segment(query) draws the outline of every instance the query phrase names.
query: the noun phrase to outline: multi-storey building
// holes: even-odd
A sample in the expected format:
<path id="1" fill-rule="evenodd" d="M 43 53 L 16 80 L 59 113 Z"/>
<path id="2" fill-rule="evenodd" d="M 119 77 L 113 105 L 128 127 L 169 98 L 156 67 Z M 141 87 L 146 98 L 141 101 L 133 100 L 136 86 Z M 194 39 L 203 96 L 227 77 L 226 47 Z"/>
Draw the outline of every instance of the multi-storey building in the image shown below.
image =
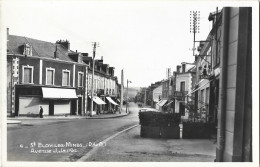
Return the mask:
<path id="1" fill-rule="evenodd" d="M 244 161 L 252 161 L 252 9 L 248 7 L 243 7 L 235 8 L 225 7 L 222 10 L 210 13 L 208 18 L 212 23 L 213 26 L 206 40 L 200 43 L 198 48 L 199 54 L 196 59 L 197 74 L 196 77 L 196 86 L 189 95 L 196 94 L 195 101 L 197 100 L 197 109 L 200 113 L 200 108 L 205 111 L 205 122 L 212 122 L 217 124 L 217 139 L 216 162 L 231 161 L 241 162 Z"/>
<path id="2" fill-rule="evenodd" d="M 31 115 L 39 114 L 39 106 L 42 106 L 44 111 L 44 115 L 56 115 L 60 114 L 77 115 L 84 115 L 86 112 L 86 95 L 84 89 L 86 85 L 86 76 L 88 72 L 88 67 L 82 60 L 83 54 L 71 51 L 69 41 L 64 41 L 60 40 L 55 43 L 46 42 L 30 38 L 12 35 L 8 34 L 7 39 L 8 39 L 7 46 L 7 62 L 8 80 L 7 97 L 8 101 L 7 110 L 10 116 Z"/>
<path id="3" fill-rule="evenodd" d="M 13 116 L 32 115 L 38 115 L 40 107 L 41 105 L 44 111 L 43 115 L 85 115 L 89 114 L 90 108 L 90 98 L 92 71 L 92 58 L 87 56 L 88 54 L 70 50 L 70 43 L 66 40 L 59 40 L 55 43 L 48 42 L 20 36 L 10 35 L 8 32 L 7 39 L 8 39 L 7 46 L 7 102 L 8 100 L 7 109 L 8 115 Z M 99 111 L 110 111 L 118 105 L 115 101 L 117 100 L 116 97 L 120 97 L 117 85 L 117 79 L 114 75 L 114 68 L 109 66 L 108 64 L 103 64 L 103 60 L 97 60 L 95 64 L 94 84 L 93 85 L 95 95 L 94 99 L 94 103 L 101 107 L 94 106 L 94 110 Z"/>
<path id="4" fill-rule="evenodd" d="M 173 94 L 173 96 L 175 100 L 175 113 L 180 113 L 182 120 L 187 120 L 189 119 L 189 115 L 192 114 L 187 107 L 190 102 L 191 104 L 192 100 L 189 98 L 187 98 L 187 95 L 192 92 L 193 88 L 194 90 L 195 81 L 196 69 L 193 67 L 189 69 L 186 69 L 186 64 L 182 62 L 182 66 L 177 66 L 177 70 L 175 73 L 175 82 L 174 87 L 175 85 L 175 90 Z"/>

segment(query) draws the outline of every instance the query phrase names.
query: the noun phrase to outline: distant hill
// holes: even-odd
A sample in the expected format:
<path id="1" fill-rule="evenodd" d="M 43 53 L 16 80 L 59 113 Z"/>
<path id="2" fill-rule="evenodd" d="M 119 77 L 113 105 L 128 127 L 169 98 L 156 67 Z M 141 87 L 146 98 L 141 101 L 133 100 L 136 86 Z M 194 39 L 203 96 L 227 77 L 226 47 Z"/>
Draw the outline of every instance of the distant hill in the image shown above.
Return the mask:
<path id="1" fill-rule="evenodd" d="M 140 89 L 139 87 L 129 87 L 128 90 L 128 97 L 130 98 L 134 98 Z M 125 87 L 124 92 L 124 98 L 126 95 L 127 89 Z"/>

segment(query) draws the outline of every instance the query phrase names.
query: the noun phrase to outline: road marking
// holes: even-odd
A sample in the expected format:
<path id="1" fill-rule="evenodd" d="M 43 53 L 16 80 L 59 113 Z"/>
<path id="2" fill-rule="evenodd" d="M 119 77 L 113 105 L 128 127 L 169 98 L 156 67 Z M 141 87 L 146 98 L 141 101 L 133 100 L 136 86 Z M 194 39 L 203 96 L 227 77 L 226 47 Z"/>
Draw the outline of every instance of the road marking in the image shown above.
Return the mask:
<path id="1" fill-rule="evenodd" d="M 92 155 L 97 152 L 97 151 L 99 147 L 93 147 L 90 151 L 79 159 L 78 158 L 77 162 L 84 162 L 86 160 Z M 129 130 L 138 126 L 141 126 L 138 124 L 135 125 L 121 131 L 116 133 L 113 135 L 102 141 L 102 143 L 105 143 L 117 136 L 120 135 L 120 134 L 125 132 Z"/>

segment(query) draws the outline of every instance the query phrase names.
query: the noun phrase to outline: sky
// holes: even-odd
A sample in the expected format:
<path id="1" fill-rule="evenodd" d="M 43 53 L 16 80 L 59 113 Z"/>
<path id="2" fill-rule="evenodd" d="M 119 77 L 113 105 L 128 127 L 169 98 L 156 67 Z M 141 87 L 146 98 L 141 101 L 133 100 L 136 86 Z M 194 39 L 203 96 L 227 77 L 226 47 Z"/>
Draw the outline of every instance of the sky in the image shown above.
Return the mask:
<path id="1" fill-rule="evenodd" d="M 209 13 L 215 11 L 217 6 L 221 9 L 225 4 L 218 1 L 211 2 L 203 1 L 199 2 L 183 1 L 159 1 L 154 0 L 148 1 L 97 1 L 69 0 L 65 1 L 61 0 L 48 0 L 44 1 L 36 0 L 32 1 L 19 0 L 7 0 L 2 3 L 3 11 L 3 18 L 4 28 L 8 27 L 11 35 L 25 36 L 31 38 L 55 43 L 58 39 L 66 39 L 70 41 L 71 46 L 71 50 L 85 53 L 86 52 L 92 56 L 92 42 L 98 42 L 99 46 L 96 51 L 96 58 L 100 59 L 102 55 L 105 64 L 115 67 L 115 74 L 118 78 L 119 83 L 121 83 L 121 70 L 124 69 L 124 85 L 126 85 L 126 79 L 130 80 L 129 87 L 147 87 L 151 84 L 166 78 L 166 68 L 171 68 L 172 73 L 181 62 L 194 62 L 194 57 L 192 53 L 193 41 L 193 35 L 190 31 L 190 11 L 200 11 L 200 33 L 196 34 L 196 40 L 205 40 L 211 28 L 212 23 L 208 21 Z"/>

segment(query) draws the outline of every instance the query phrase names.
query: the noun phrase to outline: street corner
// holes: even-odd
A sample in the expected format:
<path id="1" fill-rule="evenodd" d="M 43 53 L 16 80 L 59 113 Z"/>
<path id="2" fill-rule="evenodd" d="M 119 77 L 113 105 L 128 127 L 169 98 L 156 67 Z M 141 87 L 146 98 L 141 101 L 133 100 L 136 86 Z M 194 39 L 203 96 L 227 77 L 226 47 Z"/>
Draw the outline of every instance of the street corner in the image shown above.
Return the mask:
<path id="1" fill-rule="evenodd" d="M 22 122 L 23 121 L 13 120 L 7 120 L 7 124 L 21 124 Z"/>

